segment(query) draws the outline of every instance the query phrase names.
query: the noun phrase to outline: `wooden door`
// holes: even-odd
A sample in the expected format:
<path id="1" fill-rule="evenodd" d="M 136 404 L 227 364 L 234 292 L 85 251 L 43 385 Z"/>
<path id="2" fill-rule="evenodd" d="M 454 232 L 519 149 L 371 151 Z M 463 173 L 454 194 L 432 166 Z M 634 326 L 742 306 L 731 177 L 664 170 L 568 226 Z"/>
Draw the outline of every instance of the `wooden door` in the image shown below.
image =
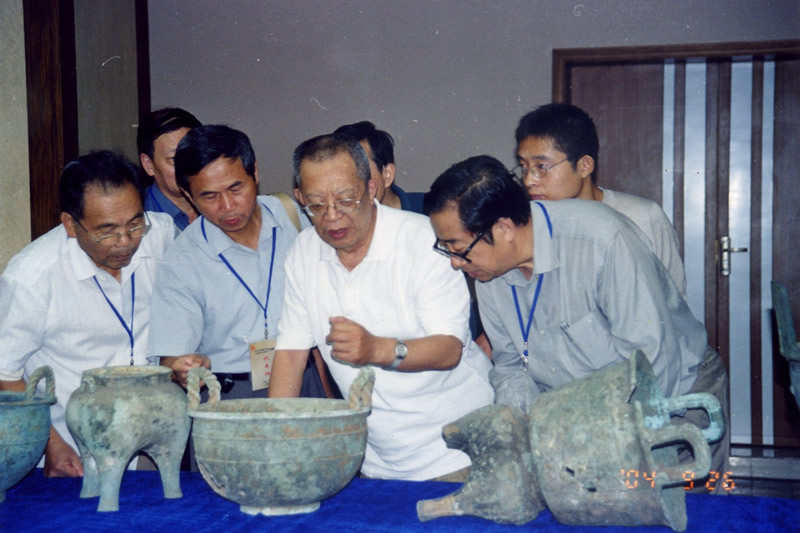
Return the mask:
<path id="1" fill-rule="evenodd" d="M 687 299 L 695 315 L 705 321 L 710 343 L 717 348 L 728 366 L 731 384 L 732 442 L 800 447 L 800 413 L 788 388 L 788 366 L 778 353 L 773 327 L 769 281 L 775 278 L 789 286 L 795 315 L 800 317 L 800 269 L 796 268 L 800 233 L 800 188 L 796 184 L 800 161 L 800 41 L 699 46 L 554 50 L 554 101 L 571 102 L 584 108 L 595 120 L 601 142 L 597 178 L 600 186 L 641 195 L 660 203 L 676 227 L 687 271 Z M 720 248 L 723 236 L 731 239 L 729 248 L 748 250 L 730 254 L 730 274 L 722 274 Z"/>

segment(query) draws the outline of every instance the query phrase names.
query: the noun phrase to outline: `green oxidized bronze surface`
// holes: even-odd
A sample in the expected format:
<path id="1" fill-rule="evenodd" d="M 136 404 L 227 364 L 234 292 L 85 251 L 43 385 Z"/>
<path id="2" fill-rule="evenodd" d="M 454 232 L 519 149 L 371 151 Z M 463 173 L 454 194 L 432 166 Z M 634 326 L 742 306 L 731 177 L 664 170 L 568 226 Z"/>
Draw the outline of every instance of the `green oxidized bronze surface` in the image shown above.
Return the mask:
<path id="1" fill-rule="evenodd" d="M 179 476 L 180 464 L 189 434 L 190 420 L 187 414 L 187 398 L 181 389 L 171 381 L 171 370 L 162 366 L 116 366 L 87 370 L 82 373 L 81 386 L 72 393 L 66 407 L 66 422 L 80 452 L 84 473 L 80 498 L 100 497 L 97 511 L 117 511 L 121 481 L 129 462 L 137 452 L 142 451 L 150 457 L 159 469 L 165 498 L 182 498 Z"/>
<path id="2" fill-rule="evenodd" d="M 417 502 L 417 515 L 422 520 L 454 515 L 472 515 L 503 523 L 522 524 L 534 519 L 545 504 L 560 523 L 575 525 L 666 525 L 677 531 L 685 530 L 687 523 L 683 472 L 688 470 L 703 478 L 708 473 L 711 459 L 708 444 L 722 438 L 725 428 L 721 406 L 714 395 L 703 393 L 664 399 L 648 359 L 639 350 L 631 359 L 537 396 L 527 417 L 517 408 L 494 405 L 477 410 L 444 427 L 443 436 L 448 447 L 462 450 L 472 458 L 472 469 L 467 482 L 456 492 L 442 498 Z M 710 424 L 702 430 L 690 424 L 673 425 L 669 415 L 678 411 L 698 408 L 707 411 Z M 678 445 L 688 445 L 694 453 L 694 463 L 678 464 Z M 631 483 L 627 472 L 643 473 L 637 484 Z"/>
<path id="3" fill-rule="evenodd" d="M 239 504 L 243 513 L 272 515 L 309 512 L 318 508 L 320 501 L 331 496 L 346 486 L 358 471 L 366 450 L 367 428 L 366 419 L 371 409 L 371 396 L 375 372 L 365 367 L 357 377 L 350 390 L 349 400 L 303 398 L 219 400 L 219 385 L 212 373 L 204 369 L 193 369 L 189 375 L 188 387 L 190 403 L 189 414 L 193 419 L 192 437 L 198 466 L 204 478 L 216 493 Z M 199 405 L 199 379 L 209 386 L 209 402 Z"/>
<path id="4" fill-rule="evenodd" d="M 669 398 L 663 397 L 649 362 L 642 352 L 638 351 L 629 361 L 615 365 L 537 397 L 530 409 L 530 442 L 538 481 L 548 507 L 559 522 L 576 525 L 666 525 L 677 531 L 686 529 L 685 495 L 682 472 L 690 469 L 699 477 L 707 476 L 710 465 L 709 441 L 719 440 L 724 432 L 724 421 L 718 401 L 711 394 L 701 393 Z M 711 424 L 703 430 L 689 424 L 671 425 L 669 414 L 686 408 L 701 408 L 707 411 Z M 694 455 L 694 463 L 678 465 L 678 448 L 679 444 L 690 445 Z M 650 480 L 640 486 L 631 486 L 626 471 L 645 472 Z"/>
<path id="5" fill-rule="evenodd" d="M 4 501 L 5 491 L 23 478 L 35 467 L 45 449 L 49 436 L 51 422 L 50 415 L 50 405 L 55 403 L 55 384 L 52 371 L 49 366 L 43 366 L 31 374 L 25 392 L 0 391 L 0 502 Z M 42 378 L 46 378 L 46 391 L 44 395 L 35 395 L 37 384 Z"/>

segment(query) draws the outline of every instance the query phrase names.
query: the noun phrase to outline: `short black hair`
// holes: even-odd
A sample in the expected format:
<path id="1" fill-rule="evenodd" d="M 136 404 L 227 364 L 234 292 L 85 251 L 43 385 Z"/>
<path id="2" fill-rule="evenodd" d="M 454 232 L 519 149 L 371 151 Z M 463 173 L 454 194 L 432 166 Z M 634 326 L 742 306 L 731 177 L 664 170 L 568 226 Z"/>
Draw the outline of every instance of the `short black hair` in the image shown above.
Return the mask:
<path id="1" fill-rule="evenodd" d="M 582 109 L 572 104 L 560 103 L 551 103 L 539 107 L 523 116 L 520 120 L 515 133 L 517 149 L 522 142 L 529 137 L 549 138 L 556 149 L 564 153 L 574 168 L 579 159 L 585 155 L 592 157 L 596 165 L 598 164 L 599 142 L 596 127 L 591 117 Z M 592 177 L 594 181 L 594 172 Z"/>
<path id="2" fill-rule="evenodd" d="M 59 199 L 61 211 L 68 213 L 77 220 L 81 220 L 84 216 L 85 205 L 84 201 L 86 189 L 91 186 L 98 187 L 105 191 L 122 188 L 128 184 L 133 184 L 142 200 L 144 189 L 137 166 L 123 155 L 106 150 L 92 152 L 79 157 L 69 163 L 63 168 L 59 181 Z"/>
<path id="3" fill-rule="evenodd" d="M 174 157 L 176 182 L 181 189 L 191 193 L 189 178 L 198 174 L 208 165 L 220 158 L 239 160 L 244 168 L 247 174 L 255 180 L 255 154 L 248 136 L 244 133 L 225 125 L 203 125 L 190 130 L 179 143 Z"/>
<path id="4" fill-rule="evenodd" d="M 496 221 L 507 216 L 516 226 L 523 226 L 530 220 L 531 214 L 530 203 L 524 189 L 509 170 L 496 158 L 486 155 L 482 155 L 469 158 L 452 166 L 437 178 L 424 198 L 424 212 L 430 216 L 450 207 L 456 207 L 463 227 L 474 234 L 488 232 L 484 238 L 490 243 L 494 241 L 489 231 Z"/>
<path id="5" fill-rule="evenodd" d="M 184 128 L 193 129 L 201 125 L 200 121 L 191 113 L 183 109 L 175 107 L 167 107 L 149 113 L 140 123 L 137 130 L 137 145 L 139 154 L 145 154 L 152 159 L 154 155 L 154 144 L 156 139 L 164 134 Z"/>
<path id="6" fill-rule="evenodd" d="M 358 139 L 350 135 L 333 133 L 319 136 L 307 140 L 298 145 L 293 154 L 293 166 L 295 183 L 296 187 L 300 188 L 300 168 L 303 161 L 307 159 L 316 162 L 324 161 L 332 158 L 343 152 L 347 152 L 353 160 L 356 168 L 358 178 L 366 183 L 371 177 L 367 156 Z"/>
<path id="7" fill-rule="evenodd" d="M 362 121 L 341 126 L 335 130 L 334 134 L 342 134 L 351 136 L 358 141 L 366 140 L 372 153 L 372 159 L 378 168 L 381 172 L 387 164 L 394 164 L 394 151 L 393 153 L 394 142 L 392 136 L 388 133 L 382 130 L 378 130 L 372 122 L 368 121 Z"/>

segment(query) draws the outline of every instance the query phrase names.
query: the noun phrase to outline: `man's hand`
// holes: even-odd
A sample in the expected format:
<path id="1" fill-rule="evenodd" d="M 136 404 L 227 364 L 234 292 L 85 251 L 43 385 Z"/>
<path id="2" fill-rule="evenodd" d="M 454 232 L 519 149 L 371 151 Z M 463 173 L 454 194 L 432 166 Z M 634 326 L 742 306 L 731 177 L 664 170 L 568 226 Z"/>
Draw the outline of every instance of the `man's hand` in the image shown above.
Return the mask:
<path id="1" fill-rule="evenodd" d="M 80 457 L 71 446 L 64 441 L 55 429 L 51 425 L 50 436 L 45 452 L 44 476 L 49 477 L 82 477 L 84 472 Z"/>
<path id="2" fill-rule="evenodd" d="M 176 357 L 160 357 L 160 364 L 171 368 L 173 372 L 173 379 L 184 388 L 186 387 L 188 373 L 192 368 L 203 367 L 207 369 L 211 369 L 211 363 L 209 357 L 199 354 L 188 354 Z"/>
<path id="3" fill-rule="evenodd" d="M 396 340 L 390 338 L 374 336 L 359 324 L 344 317 L 338 316 L 328 319 L 331 326 L 330 332 L 326 337 L 326 343 L 331 345 L 331 354 L 335 359 L 358 366 L 373 364 L 385 367 L 391 365 L 395 358 L 394 351 Z"/>

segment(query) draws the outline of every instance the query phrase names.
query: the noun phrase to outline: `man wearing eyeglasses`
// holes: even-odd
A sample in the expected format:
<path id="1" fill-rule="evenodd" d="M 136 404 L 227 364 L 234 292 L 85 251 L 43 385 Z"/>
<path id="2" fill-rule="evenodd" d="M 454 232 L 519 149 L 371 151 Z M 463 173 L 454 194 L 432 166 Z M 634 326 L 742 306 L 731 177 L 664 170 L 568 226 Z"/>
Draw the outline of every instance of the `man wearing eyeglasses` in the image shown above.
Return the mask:
<path id="1" fill-rule="evenodd" d="M 661 207 L 653 201 L 633 195 L 599 187 L 596 183 L 595 165 L 598 159 L 599 143 L 596 128 L 590 116 L 578 106 L 562 103 L 554 103 L 541 106 L 521 118 L 515 133 L 517 145 L 516 153 L 519 164 L 513 171 L 524 185 L 531 200 L 559 200 L 572 198 L 599 201 L 630 218 L 646 236 L 656 255 L 667 269 L 680 292 L 685 296 L 686 288 L 685 270 L 680 254 L 675 229 Z"/>
<path id="2" fill-rule="evenodd" d="M 463 276 L 449 268 L 447 261 L 429 248 L 434 235 L 425 216 L 379 205 L 365 150 L 354 138 L 335 134 L 317 137 L 300 144 L 294 153 L 294 179 L 316 232 L 303 231 L 289 252 L 286 263 L 287 284 L 270 392 L 270 397 L 296 397 L 309 348 L 317 345 L 340 390 L 347 391 L 363 365 L 373 366 L 376 373 L 372 412 L 368 420 L 368 439 L 362 474 L 369 477 L 417 480 L 440 478 L 465 481 L 469 457 L 460 451 L 448 449 L 441 435 L 443 425 L 492 402 L 492 392 L 488 382 L 489 361 L 471 340 L 468 326 L 469 298 Z"/>
<path id="3" fill-rule="evenodd" d="M 83 471 L 76 447 L 65 421 L 65 405 L 72 392 L 79 387 L 82 371 L 100 367 L 147 363 L 146 350 L 150 320 L 150 298 L 157 265 L 174 236 L 174 226 L 169 216 L 159 213 L 145 213 L 142 202 L 143 189 L 136 167 L 123 156 L 106 151 L 81 156 L 63 168 L 59 186 L 62 223 L 26 247 L 10 261 L 0 281 L 0 389 L 24 391 L 26 378 L 39 367 L 49 365 L 54 371 L 57 401 L 51 408 L 52 427 L 44 458 L 45 476 L 81 476 Z"/>
<path id="4" fill-rule="evenodd" d="M 450 258 L 452 267 L 476 278 L 480 312 L 494 353 L 491 381 L 495 391 L 495 402 L 515 406 L 526 412 L 536 395 L 630 358 L 639 349 L 650 361 L 663 394 L 668 398 L 696 391 L 713 393 L 727 414 L 728 381 L 720 356 L 709 346 L 704 325 L 695 318 L 662 264 L 650 250 L 641 231 L 627 218 L 599 202 L 573 200 L 530 202 L 515 177 L 495 158 L 478 155 L 453 166 L 436 179 L 426 197 L 426 205 L 436 237 L 435 247 Z M 728 452 L 729 429 L 713 449 L 712 469 L 721 472 Z M 687 410 L 684 419 L 704 429 L 709 424 L 704 410 Z"/>

